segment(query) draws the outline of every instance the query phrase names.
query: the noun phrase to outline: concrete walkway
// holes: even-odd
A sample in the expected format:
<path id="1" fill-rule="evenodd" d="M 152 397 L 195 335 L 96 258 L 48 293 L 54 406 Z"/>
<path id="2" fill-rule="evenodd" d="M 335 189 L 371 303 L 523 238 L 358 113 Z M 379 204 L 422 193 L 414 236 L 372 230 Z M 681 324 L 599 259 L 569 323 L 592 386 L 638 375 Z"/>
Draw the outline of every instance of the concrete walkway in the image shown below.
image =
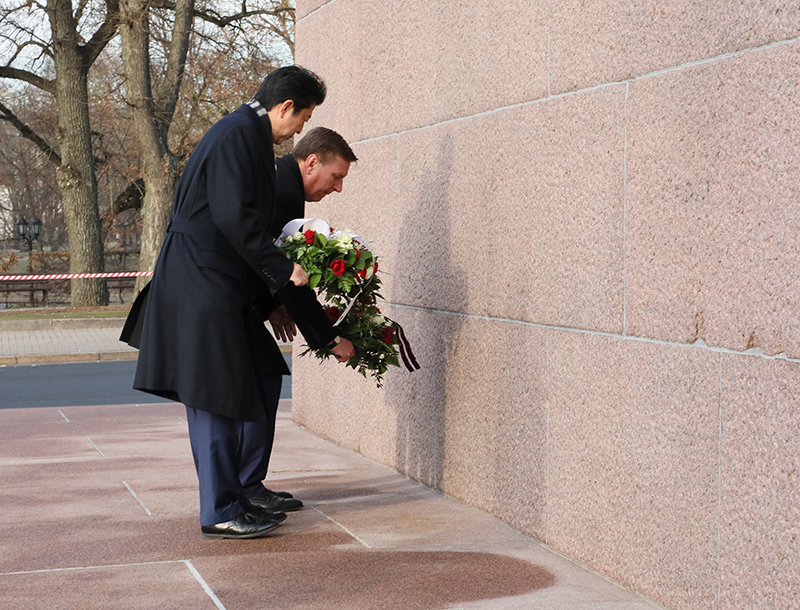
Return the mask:
<path id="1" fill-rule="evenodd" d="M 119 341 L 119 336 L 125 320 L 120 318 L 100 319 L 28 320 L 16 321 L 0 321 L 0 364 L 34 364 L 64 362 L 76 362 L 106 360 L 136 359 L 138 351 Z"/>
<path id="2" fill-rule="evenodd" d="M 207 541 L 199 536 L 197 485 L 186 430 L 185 413 L 180 404 L 149 404 L 0 410 L 0 502 L 7 528 L 0 540 L 0 609 L 122 609 L 437 610 L 656 610 L 658 606 L 567 559 L 482 512 L 425 487 L 295 425 L 291 419 L 291 401 L 281 401 L 269 487 L 293 492 L 307 504 L 267 538 L 242 541 Z M 97 334 L 98 329 L 0 330 L 0 357 L 20 359 L 35 356 L 60 359 L 72 355 L 129 353 L 109 340 L 118 337 L 119 327 Z M 14 332 L 36 333 L 40 353 L 11 353 Z"/>

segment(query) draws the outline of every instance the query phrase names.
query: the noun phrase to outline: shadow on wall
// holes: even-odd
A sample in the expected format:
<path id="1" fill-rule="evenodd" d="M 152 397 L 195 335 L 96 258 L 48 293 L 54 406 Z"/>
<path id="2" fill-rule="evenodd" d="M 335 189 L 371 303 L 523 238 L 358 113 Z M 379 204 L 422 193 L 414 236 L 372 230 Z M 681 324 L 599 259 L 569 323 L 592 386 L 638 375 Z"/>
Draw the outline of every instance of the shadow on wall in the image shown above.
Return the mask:
<path id="1" fill-rule="evenodd" d="M 396 311 L 396 315 L 412 338 L 414 351 L 422 368 L 398 383 L 387 383 L 385 397 L 387 406 L 396 412 L 396 437 L 395 468 L 400 472 L 432 488 L 441 488 L 445 453 L 445 442 L 448 364 L 453 350 L 454 339 L 459 333 L 462 317 L 416 309 Z M 436 309 L 438 299 L 429 298 L 434 286 L 436 294 L 447 294 L 447 310 L 458 312 L 466 310 L 466 291 L 463 283 L 450 281 L 449 287 L 436 284 L 450 278 L 462 278 L 461 269 L 455 269 L 450 254 L 452 217 L 449 195 L 454 155 L 452 136 L 446 134 L 440 141 L 435 167 L 422 172 L 419 180 L 415 207 L 407 213 L 399 231 L 393 288 L 390 301 L 394 303 Z"/>

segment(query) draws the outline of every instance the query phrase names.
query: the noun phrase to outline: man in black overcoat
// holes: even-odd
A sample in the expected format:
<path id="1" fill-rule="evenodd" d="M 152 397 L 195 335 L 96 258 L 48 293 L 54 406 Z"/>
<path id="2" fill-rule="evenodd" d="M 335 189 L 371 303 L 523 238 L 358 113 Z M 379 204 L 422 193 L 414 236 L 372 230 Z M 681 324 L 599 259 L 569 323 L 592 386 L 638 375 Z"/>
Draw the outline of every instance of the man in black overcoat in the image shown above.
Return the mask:
<path id="1" fill-rule="evenodd" d="M 345 362 L 353 355 L 352 343 L 337 336 L 316 300 L 308 297 L 308 275 L 275 247 L 269 229 L 274 214 L 275 164 L 273 146 L 301 132 L 316 106 L 325 101 L 325 85 L 315 74 L 296 65 L 275 70 L 266 77 L 252 102 L 243 105 L 211 127 L 195 149 L 179 182 L 171 221 L 150 283 L 139 307 L 133 308 L 124 333 L 140 348 L 134 388 L 185 403 L 190 439 L 199 482 L 201 535 L 205 538 L 254 538 L 274 530 L 285 516 L 254 506 L 249 499 L 265 489 L 253 476 L 262 466 L 244 439 L 272 438 L 282 375 L 289 372 L 278 347 L 262 322 L 273 314 L 281 325 L 285 320 L 276 309 L 282 301 L 311 347 L 330 347 L 338 361 Z"/>

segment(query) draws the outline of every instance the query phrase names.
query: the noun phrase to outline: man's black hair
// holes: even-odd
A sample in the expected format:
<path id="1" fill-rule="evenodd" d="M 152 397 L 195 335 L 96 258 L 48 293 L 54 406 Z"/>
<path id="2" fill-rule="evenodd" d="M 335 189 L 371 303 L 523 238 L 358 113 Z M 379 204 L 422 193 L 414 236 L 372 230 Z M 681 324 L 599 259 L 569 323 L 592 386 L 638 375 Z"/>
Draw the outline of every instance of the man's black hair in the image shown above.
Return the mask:
<path id="1" fill-rule="evenodd" d="M 323 80 L 313 72 L 298 65 L 280 67 L 268 74 L 257 91 L 255 99 L 268 111 L 288 100 L 292 100 L 294 104 L 294 114 L 313 106 L 317 106 L 323 103 L 326 96 L 326 86 Z"/>

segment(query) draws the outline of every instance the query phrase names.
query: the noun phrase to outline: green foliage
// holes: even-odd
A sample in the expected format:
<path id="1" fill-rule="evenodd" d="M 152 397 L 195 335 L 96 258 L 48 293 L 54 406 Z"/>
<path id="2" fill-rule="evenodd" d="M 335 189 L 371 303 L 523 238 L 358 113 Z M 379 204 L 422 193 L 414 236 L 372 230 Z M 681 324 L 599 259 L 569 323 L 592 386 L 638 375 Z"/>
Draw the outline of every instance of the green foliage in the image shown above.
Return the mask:
<path id="1" fill-rule="evenodd" d="M 381 281 L 377 274 L 378 264 L 371 251 L 344 232 L 334 232 L 329 238 L 310 229 L 304 233 L 298 232 L 284 239 L 280 248 L 290 259 L 303 267 L 309 275 L 309 285 L 318 291 L 320 297 L 327 307 L 326 311 L 333 322 L 337 321 L 346 310 L 350 308 L 346 315 L 337 325 L 339 335 L 353 342 L 355 354 L 346 364 L 366 377 L 370 376 L 375 379 L 378 387 L 382 387 L 384 376 L 390 366 L 399 366 L 398 341 L 393 322 L 384 317 L 377 306 Z M 301 355 L 310 353 L 324 360 L 334 355 L 326 348 L 315 350 L 307 348 Z"/>

